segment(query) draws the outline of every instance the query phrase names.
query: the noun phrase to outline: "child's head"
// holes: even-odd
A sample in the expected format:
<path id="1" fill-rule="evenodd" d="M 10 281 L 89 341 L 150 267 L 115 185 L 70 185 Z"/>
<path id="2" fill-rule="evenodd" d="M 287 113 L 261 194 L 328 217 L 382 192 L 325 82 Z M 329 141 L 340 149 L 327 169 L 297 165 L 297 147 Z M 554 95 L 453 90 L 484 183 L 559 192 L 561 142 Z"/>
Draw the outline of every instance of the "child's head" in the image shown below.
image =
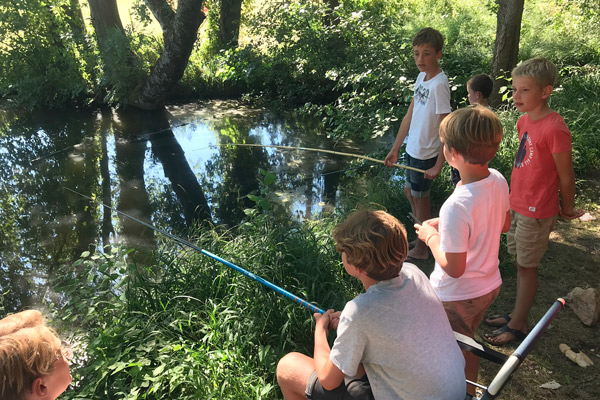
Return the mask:
<path id="1" fill-rule="evenodd" d="M 408 243 L 404 226 L 394 217 L 383 211 L 361 210 L 353 213 L 342 223 L 334 229 L 333 235 L 338 253 L 345 253 L 348 263 L 362 270 L 372 279 L 379 281 L 391 279 L 397 276 L 408 253 Z"/>
<path id="2" fill-rule="evenodd" d="M 557 75 L 557 70 L 553 63 L 547 59 L 542 57 L 537 57 L 522 62 L 512 70 L 512 78 L 519 77 L 529 77 L 533 79 L 540 89 L 542 89 L 548 86 L 554 87 Z"/>
<path id="3" fill-rule="evenodd" d="M 465 161 L 471 164 L 486 165 L 495 155 L 501 141 L 503 132 L 501 122 L 494 112 L 485 107 L 479 106 L 473 106 L 456 110 L 449 115 L 441 122 L 439 130 L 441 141 L 449 149 L 454 149 L 463 157 Z"/>
<path id="4" fill-rule="evenodd" d="M 31 399 L 54 399 L 64 391 L 71 382 L 68 363 L 63 355 L 61 342 L 56 332 L 44 324 L 44 319 L 39 311 L 29 310 L 12 315 L 0 320 L 0 374 L 3 378 L 0 382 L 0 397 L 4 400 Z"/>
<path id="5" fill-rule="evenodd" d="M 442 57 L 443 37 L 440 32 L 432 28 L 425 28 L 418 32 L 418 33 L 413 40 L 413 53 L 416 65 L 420 72 L 431 73 L 437 72 L 439 69 L 439 61 Z"/>
<path id="6" fill-rule="evenodd" d="M 430 46 L 437 52 L 442 51 L 443 47 L 444 39 L 440 32 L 432 28 L 428 27 L 420 30 L 414 38 L 412 43 L 413 47 L 418 46 L 422 46 L 426 45 Z"/>
<path id="7" fill-rule="evenodd" d="M 478 74 L 471 78 L 467 83 L 468 100 L 471 105 L 480 104 L 482 103 L 482 100 L 487 100 L 491 94 L 493 89 L 493 80 L 489 75 L 485 74 Z"/>

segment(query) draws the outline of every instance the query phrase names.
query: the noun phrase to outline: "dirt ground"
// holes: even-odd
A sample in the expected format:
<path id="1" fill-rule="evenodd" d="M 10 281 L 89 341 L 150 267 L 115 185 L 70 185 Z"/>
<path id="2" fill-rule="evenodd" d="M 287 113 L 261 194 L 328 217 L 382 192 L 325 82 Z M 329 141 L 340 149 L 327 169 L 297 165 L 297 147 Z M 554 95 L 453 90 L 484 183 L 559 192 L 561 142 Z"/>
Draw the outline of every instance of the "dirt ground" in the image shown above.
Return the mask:
<path id="1" fill-rule="evenodd" d="M 600 322 L 592 327 L 585 326 L 567 304 L 558 315 L 505 387 L 498 398 L 507 400 L 526 399 L 600 399 Z M 551 237 L 550 244 L 539 269 L 539 287 L 535 303 L 529 318 L 530 328 L 540 319 L 557 298 L 566 296 L 574 287 L 589 288 L 600 288 L 600 209 L 598 205 L 600 197 L 600 175 L 578 181 L 577 206 L 598 218 L 589 222 L 559 220 Z M 516 289 L 516 267 L 512 258 L 501 251 L 501 268 L 503 283 L 499 297 L 489 309 L 490 313 L 509 313 L 513 308 Z M 582 351 L 592 359 L 594 365 L 583 369 L 568 359 L 559 349 L 560 343 L 565 343 L 575 351 Z M 482 359 L 480 370 L 479 383 L 487 386 L 499 370 L 501 366 Z M 511 354 L 519 343 L 493 348 L 506 354 Z M 482 324 L 478 331 L 477 339 L 483 342 L 482 335 L 492 329 Z M 546 389 L 539 386 L 552 381 L 556 382 L 561 386 L 556 389 Z M 427 273 L 433 269 L 433 261 L 418 263 Z"/>

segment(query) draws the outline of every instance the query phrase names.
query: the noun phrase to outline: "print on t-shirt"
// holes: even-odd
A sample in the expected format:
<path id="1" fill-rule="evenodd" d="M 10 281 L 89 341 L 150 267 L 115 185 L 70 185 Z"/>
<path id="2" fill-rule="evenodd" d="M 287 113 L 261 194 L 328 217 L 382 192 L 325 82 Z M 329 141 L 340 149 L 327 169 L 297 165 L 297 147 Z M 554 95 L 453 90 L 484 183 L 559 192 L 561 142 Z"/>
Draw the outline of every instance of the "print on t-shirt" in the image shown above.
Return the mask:
<path id="1" fill-rule="evenodd" d="M 530 139 L 527 132 L 525 132 L 520 142 L 519 146 L 515 160 L 514 165 L 515 168 L 520 168 L 529 164 L 533 156 L 533 147 Z M 529 151 L 527 148 L 529 143 Z"/>
<path id="2" fill-rule="evenodd" d="M 424 86 L 423 85 L 419 85 L 415 91 L 414 97 L 420 104 L 424 105 L 426 104 L 430 94 L 430 90 Z"/>

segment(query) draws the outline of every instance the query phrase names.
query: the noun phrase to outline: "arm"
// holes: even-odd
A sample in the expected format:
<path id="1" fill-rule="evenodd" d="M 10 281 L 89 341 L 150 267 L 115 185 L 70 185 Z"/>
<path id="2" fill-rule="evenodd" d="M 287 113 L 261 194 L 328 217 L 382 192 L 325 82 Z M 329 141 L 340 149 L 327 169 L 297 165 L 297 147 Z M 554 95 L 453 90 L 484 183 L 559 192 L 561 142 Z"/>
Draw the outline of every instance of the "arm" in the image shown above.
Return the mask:
<path id="1" fill-rule="evenodd" d="M 504 224 L 502 229 L 502 233 L 503 233 L 507 232 L 510 228 L 511 223 L 511 219 L 510 210 L 506 213 Z"/>
<path id="2" fill-rule="evenodd" d="M 433 180 L 440 174 L 444 164 L 445 158 L 443 148 L 443 144 L 440 149 L 436 163 L 433 167 L 425 171 L 424 176 L 427 179 Z M 449 114 L 439 114 L 438 116 L 439 120 L 439 124 Z"/>
<path id="3" fill-rule="evenodd" d="M 427 220 L 421 225 L 415 224 L 416 231 L 420 239 L 425 242 L 430 249 L 436 261 L 445 272 L 450 276 L 454 278 L 458 278 L 463 275 L 466 268 L 467 252 L 457 253 L 448 253 L 441 250 L 440 245 L 440 236 L 436 227 L 438 221 L 432 222 L 431 220 Z"/>
<path id="4" fill-rule="evenodd" d="M 583 211 L 578 209 L 574 209 L 575 183 L 575 176 L 572 161 L 572 151 L 556 153 L 552 153 L 559 179 L 560 203 L 560 216 L 566 219 L 574 219 L 584 214 Z"/>
<path id="5" fill-rule="evenodd" d="M 412 115 L 414 103 L 414 98 L 411 102 L 399 128 L 396 139 L 390 151 L 384 160 L 384 164 L 389 167 L 393 166 L 393 164 L 397 163 L 400 149 L 408 133 L 412 119 Z"/>
<path id="6" fill-rule="evenodd" d="M 330 322 L 330 318 L 333 314 L 333 310 L 329 310 L 323 315 L 317 313 L 313 314 L 316 320 L 315 333 L 314 359 L 315 363 L 315 369 L 321 385 L 327 390 L 331 390 L 336 388 L 340 385 L 344 378 L 344 373 L 331 362 L 330 357 L 330 348 L 327 339 L 327 335 Z"/>

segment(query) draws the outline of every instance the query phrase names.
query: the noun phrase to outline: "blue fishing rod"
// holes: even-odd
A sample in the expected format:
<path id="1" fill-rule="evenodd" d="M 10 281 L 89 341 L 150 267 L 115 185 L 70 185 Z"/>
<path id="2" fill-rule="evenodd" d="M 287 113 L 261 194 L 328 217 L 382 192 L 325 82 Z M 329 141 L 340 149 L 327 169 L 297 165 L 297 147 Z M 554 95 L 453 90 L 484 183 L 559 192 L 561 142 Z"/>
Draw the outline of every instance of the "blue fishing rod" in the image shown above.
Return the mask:
<path id="1" fill-rule="evenodd" d="M 314 313 L 325 314 L 324 310 L 280 287 L 222 258 L 187 241 L 179 237 L 169 233 L 150 224 L 119 210 L 97 201 L 90 197 L 64 186 L 64 189 L 91 201 L 99 204 L 108 209 L 151 229 L 168 237 L 183 245 L 195 250 L 217 261 L 256 281 L 282 295 L 290 299 Z"/>

